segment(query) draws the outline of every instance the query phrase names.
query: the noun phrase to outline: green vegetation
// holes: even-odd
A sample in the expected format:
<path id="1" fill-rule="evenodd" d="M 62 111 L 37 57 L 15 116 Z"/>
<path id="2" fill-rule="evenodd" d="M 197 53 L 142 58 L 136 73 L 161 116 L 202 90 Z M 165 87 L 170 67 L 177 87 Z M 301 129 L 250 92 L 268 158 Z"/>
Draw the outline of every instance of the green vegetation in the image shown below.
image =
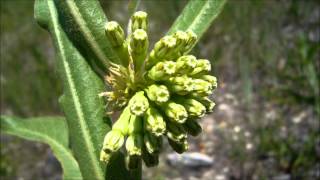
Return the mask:
<path id="1" fill-rule="evenodd" d="M 315 172 L 319 167 L 319 116 L 320 102 L 319 88 L 320 66 L 319 16 L 320 4 L 317 0 L 304 1 L 292 0 L 287 1 L 267 0 L 244 0 L 240 1 L 228 1 L 212 26 L 202 28 L 203 36 L 191 53 L 196 57 L 210 59 L 212 66 L 213 74 L 218 77 L 219 83 L 215 96 L 216 104 L 215 110 L 211 116 L 214 130 L 210 131 L 204 128 L 200 138 L 193 140 L 192 146 L 205 146 L 194 150 L 202 150 L 211 156 L 215 156 L 217 164 L 211 169 L 215 172 L 222 172 L 223 166 L 231 169 L 226 174 L 227 178 L 242 179 L 270 179 L 284 174 L 296 179 L 315 179 L 320 177 Z M 60 70 L 56 65 L 56 56 L 51 39 L 47 32 L 41 29 L 33 19 L 33 2 L 14 0 L 12 1 L 1 1 L 1 43 L 1 114 L 29 117 L 47 115 L 63 115 L 57 99 L 62 93 L 64 84 L 59 81 Z M 44 175 L 36 172 L 45 170 L 29 163 L 45 160 L 48 147 L 36 145 L 2 134 L 0 176 L 5 178 L 22 176 L 26 179 L 42 179 Z M 138 10 L 148 11 L 150 26 L 148 34 L 152 34 L 148 43 L 152 45 L 165 35 L 188 2 L 184 0 L 165 0 L 161 1 L 141 0 Z M 86 56 L 99 57 L 93 49 L 81 47 L 85 40 L 80 32 L 66 31 L 65 37 L 70 35 L 70 39 L 88 62 L 81 66 L 86 73 L 97 93 L 104 91 L 103 83 L 96 83 L 93 77 L 96 73 L 103 74 L 103 70 L 96 68 L 92 71 L 85 67 L 103 67 L 104 62 L 94 61 Z M 128 19 L 136 10 L 138 0 L 122 1 L 101 1 L 102 8 L 109 20 L 117 20 L 125 30 Z M 165 154 L 172 150 L 165 150 L 157 168 L 149 169 L 143 172 L 146 179 L 164 179 L 187 176 L 188 172 L 184 169 L 168 167 L 164 161 Z M 105 122 L 97 135 L 100 146 L 110 120 L 102 117 L 104 108 L 96 108 L 99 118 L 89 117 L 96 121 Z M 126 171 L 125 164 L 120 163 L 118 168 L 109 166 L 106 172 Z M 123 161 L 123 155 L 118 152 L 110 163 Z M 65 17 L 69 17 L 65 9 L 59 8 Z M 97 147 L 94 156 L 98 157 L 101 147 Z M 66 99 L 61 99 L 65 106 L 71 106 Z M 72 19 L 62 23 L 66 29 Z M 108 47 L 102 46 L 103 51 L 108 51 Z M 78 136 L 77 132 L 70 132 L 74 136 Z M 111 178 L 119 177 L 110 173 Z M 85 102 L 90 97 L 82 97 Z M 4 126 L 6 121 L 2 121 L 0 126 Z M 104 103 L 97 100 L 94 104 Z M 102 37 L 103 45 L 107 41 Z M 24 165 L 31 168 L 19 168 Z M 63 7 L 63 2 L 56 5 Z M 72 114 L 68 119 L 75 119 Z M 198 14 L 193 12 L 187 16 Z M 181 24 L 185 28 L 189 24 Z M 128 174 L 124 174 L 121 178 L 125 178 Z M 78 85 L 82 84 L 80 77 Z M 197 7 L 194 12 L 199 12 Z M 169 144 L 163 144 L 164 148 Z M 101 15 L 101 11 L 96 16 Z"/>

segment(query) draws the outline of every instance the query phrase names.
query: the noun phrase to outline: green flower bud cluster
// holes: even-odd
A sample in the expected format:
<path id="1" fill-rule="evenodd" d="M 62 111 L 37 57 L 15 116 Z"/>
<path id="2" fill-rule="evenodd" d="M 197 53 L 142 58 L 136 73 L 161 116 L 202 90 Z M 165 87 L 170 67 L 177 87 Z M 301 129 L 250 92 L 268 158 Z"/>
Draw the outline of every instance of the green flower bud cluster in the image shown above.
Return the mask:
<path id="1" fill-rule="evenodd" d="M 196 35 L 191 31 L 177 31 L 172 35 L 168 35 L 160 39 L 154 46 L 148 55 L 149 42 L 147 32 L 148 24 L 147 13 L 140 11 L 133 14 L 131 18 L 127 38 L 123 30 L 117 22 L 111 21 L 106 24 L 106 35 L 113 49 L 122 61 L 116 63 L 112 63 L 109 69 L 109 73 L 106 77 L 106 82 L 112 87 L 111 91 L 104 92 L 99 95 L 106 96 L 108 101 L 108 107 L 112 111 L 120 111 L 121 113 L 117 121 L 113 124 L 112 129 L 106 134 L 100 156 L 101 161 L 108 162 L 114 153 L 122 148 L 126 150 L 126 164 L 129 169 L 137 169 L 142 159 L 148 167 L 157 165 L 159 155 L 163 142 L 163 136 L 167 139 L 170 146 L 178 153 L 182 153 L 188 150 L 188 144 L 187 139 L 188 135 L 195 136 L 199 135 L 202 129 L 197 120 L 202 117 L 207 113 L 211 112 L 215 104 L 208 97 L 217 86 L 217 80 L 214 76 L 208 75 L 211 69 L 211 65 L 209 61 L 205 59 L 198 59 L 194 56 L 188 54 L 197 41 Z"/>

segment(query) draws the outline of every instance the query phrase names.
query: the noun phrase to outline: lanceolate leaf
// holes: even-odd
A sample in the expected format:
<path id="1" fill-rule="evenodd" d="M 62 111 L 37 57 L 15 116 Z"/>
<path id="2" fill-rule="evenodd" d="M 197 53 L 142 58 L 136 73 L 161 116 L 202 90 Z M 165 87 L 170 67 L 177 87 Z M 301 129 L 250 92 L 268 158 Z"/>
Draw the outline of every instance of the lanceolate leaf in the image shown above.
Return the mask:
<path id="1" fill-rule="evenodd" d="M 44 117 L 24 119 L 13 117 L 1 116 L 1 131 L 8 134 L 18 136 L 18 137 L 30 140 L 37 141 L 48 144 L 51 148 L 53 152 L 62 165 L 63 171 L 63 175 L 64 179 L 70 179 L 78 180 L 82 179 L 79 167 L 77 162 L 74 158 L 71 152 L 68 147 L 68 130 L 67 125 L 64 118 L 60 117 Z"/>
<path id="2" fill-rule="evenodd" d="M 182 31 L 191 30 L 197 34 L 198 38 L 199 39 L 208 28 L 211 24 L 214 19 L 218 16 L 227 0 L 190 0 L 178 18 L 177 18 L 167 34 L 171 34 L 178 30 L 184 30 Z"/>
<path id="3" fill-rule="evenodd" d="M 104 106 L 103 99 L 99 98 L 98 94 L 104 90 L 104 86 L 102 81 L 92 70 L 81 54 L 79 52 L 74 46 L 60 26 L 57 11 L 53 0 L 37 0 L 35 4 L 35 17 L 41 26 L 46 27 L 51 34 L 58 53 L 58 57 L 59 71 L 64 88 L 63 98 L 61 100 L 62 107 L 66 117 L 69 129 L 71 147 L 78 162 L 84 179 L 95 179 L 99 180 L 104 179 L 105 166 L 99 160 L 99 155 L 104 135 L 109 128 L 103 120 L 104 114 Z"/>
<path id="4" fill-rule="evenodd" d="M 105 35 L 104 26 L 107 21 L 107 19 L 98 1 L 96 0 L 54 0 L 58 10 L 59 18 L 59 22 L 69 38 L 80 51 L 87 60 L 93 60 L 89 62 L 96 68 L 100 68 L 104 72 L 106 72 L 108 67 L 108 61 L 116 62 L 120 62 L 119 58 L 113 51 Z"/>

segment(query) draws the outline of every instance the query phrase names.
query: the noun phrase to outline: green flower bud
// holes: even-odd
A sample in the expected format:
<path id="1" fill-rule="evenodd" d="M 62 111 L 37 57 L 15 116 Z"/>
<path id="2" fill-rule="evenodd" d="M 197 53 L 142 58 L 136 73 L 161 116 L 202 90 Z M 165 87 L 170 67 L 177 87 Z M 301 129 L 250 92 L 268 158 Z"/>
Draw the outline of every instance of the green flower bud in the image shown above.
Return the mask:
<path id="1" fill-rule="evenodd" d="M 101 150 L 100 153 L 100 161 L 107 163 L 109 162 L 112 155 L 111 151 L 110 153 L 107 153 L 103 150 Z"/>
<path id="2" fill-rule="evenodd" d="M 143 131 L 143 121 L 142 117 L 134 115 L 131 115 L 130 117 L 130 121 L 128 127 L 128 133 L 129 135 L 137 133 L 142 133 Z"/>
<path id="3" fill-rule="evenodd" d="M 147 109 L 148 109 L 149 105 L 148 99 L 144 96 L 144 92 L 143 91 L 139 91 L 130 99 L 129 103 L 130 109 L 132 114 L 139 116 L 143 115 Z"/>
<path id="4" fill-rule="evenodd" d="M 212 112 L 213 109 L 215 105 L 216 104 L 207 97 L 195 96 L 191 96 L 194 98 L 206 107 L 206 111 L 208 112 Z"/>
<path id="5" fill-rule="evenodd" d="M 193 136 L 197 136 L 198 135 L 202 132 L 202 128 L 201 126 L 196 120 L 192 119 L 188 119 L 183 125 L 184 128 L 187 133 Z"/>
<path id="6" fill-rule="evenodd" d="M 116 130 L 121 132 L 123 135 L 127 135 L 128 133 L 128 127 L 131 114 L 130 111 L 129 107 L 127 107 L 129 106 L 125 107 L 123 111 L 117 121 L 113 124 L 112 129 L 112 130 Z"/>
<path id="7" fill-rule="evenodd" d="M 155 154 L 159 153 L 162 146 L 162 136 L 158 137 L 150 133 L 146 132 L 144 135 L 144 141 L 145 147 L 147 152 L 151 154 Z"/>
<path id="8" fill-rule="evenodd" d="M 160 106 L 165 113 L 169 118 L 171 120 L 178 123 L 184 123 L 188 116 L 186 109 L 183 106 L 172 101 L 169 101 Z"/>
<path id="9" fill-rule="evenodd" d="M 106 135 L 104 139 L 103 146 L 103 152 L 104 150 L 107 154 L 110 153 L 114 152 L 120 149 L 124 142 L 124 136 L 120 131 L 116 130 L 110 130 Z"/>
<path id="10" fill-rule="evenodd" d="M 136 169 L 138 166 L 141 160 L 142 151 L 143 141 L 142 135 L 138 134 L 132 134 L 127 138 L 125 146 L 127 151 L 128 156 L 127 157 L 127 165 L 128 169 Z"/>
<path id="11" fill-rule="evenodd" d="M 168 141 L 173 150 L 180 154 L 182 154 L 182 153 L 187 151 L 189 148 L 188 144 L 186 139 L 180 142 L 177 142 L 170 139 L 168 139 Z"/>
<path id="12" fill-rule="evenodd" d="M 204 80 L 200 79 L 194 79 L 193 82 L 195 94 L 192 95 L 195 96 L 207 96 L 211 94 L 213 89 L 212 84 Z"/>
<path id="13" fill-rule="evenodd" d="M 193 71 L 196 66 L 196 57 L 195 57 L 191 55 L 184 55 L 186 56 L 182 56 L 177 60 L 176 65 L 177 73 L 181 74 L 185 74 L 190 73 Z"/>
<path id="14" fill-rule="evenodd" d="M 153 49 L 155 54 L 154 54 L 156 58 L 161 58 L 159 59 L 166 57 L 171 53 L 173 52 L 176 47 L 176 38 L 175 38 L 172 36 L 169 35 L 164 37 L 161 40 L 156 43 L 154 49 Z"/>
<path id="15" fill-rule="evenodd" d="M 165 82 L 170 91 L 180 95 L 185 95 L 189 93 L 194 90 L 194 86 L 193 81 L 192 79 L 186 76 L 180 76 L 178 77 L 172 77 L 170 78 Z"/>
<path id="16" fill-rule="evenodd" d="M 126 142 L 125 146 L 127 151 L 130 156 L 134 155 L 141 156 L 142 151 L 141 149 L 143 144 L 143 140 L 142 135 L 138 134 L 132 134 L 130 135 L 129 135 L 126 141 Z"/>
<path id="17" fill-rule="evenodd" d="M 212 84 L 212 85 L 215 89 L 217 86 L 217 78 L 215 76 L 207 75 L 203 75 L 199 78 L 202 79 Z"/>
<path id="18" fill-rule="evenodd" d="M 149 107 L 149 108 L 146 113 L 144 117 L 144 119 L 145 129 L 151 133 L 157 136 L 161 136 L 165 132 L 166 128 L 166 124 L 162 116 L 155 108 Z"/>
<path id="19" fill-rule="evenodd" d="M 194 70 L 190 73 L 191 76 L 200 75 L 204 73 L 209 73 L 207 72 L 211 71 L 211 65 L 209 60 L 204 59 L 200 59 L 196 61 L 196 66 Z"/>
<path id="20" fill-rule="evenodd" d="M 142 30 L 147 31 L 148 21 L 147 16 L 148 16 L 146 12 L 140 11 L 136 12 L 135 12 L 131 18 L 131 31 L 133 32 L 138 29 L 144 29 Z"/>
<path id="21" fill-rule="evenodd" d="M 123 45 L 125 38 L 124 32 L 123 30 L 117 22 L 113 21 L 110 21 L 106 23 L 105 28 L 106 34 L 113 48 L 114 47 L 118 47 Z"/>
<path id="22" fill-rule="evenodd" d="M 185 46 L 186 46 L 189 39 L 189 35 L 186 32 L 182 31 L 178 31 L 173 35 L 176 39 L 176 43 L 178 48 L 185 48 Z"/>
<path id="23" fill-rule="evenodd" d="M 157 154 L 151 154 L 149 153 L 145 150 L 144 150 L 142 155 L 143 161 L 144 161 L 146 166 L 149 167 L 153 167 L 158 165 L 159 163 L 159 155 Z"/>
<path id="24" fill-rule="evenodd" d="M 194 32 L 190 31 L 187 31 L 188 39 L 186 44 L 182 52 L 184 53 L 182 54 L 187 54 L 193 47 L 195 44 L 197 40 L 197 36 Z"/>
<path id="25" fill-rule="evenodd" d="M 184 97 L 178 97 L 174 99 L 176 100 L 175 101 L 183 105 L 187 111 L 189 116 L 192 117 L 202 117 L 204 116 L 206 111 L 206 107 L 196 100 L 192 99 L 187 99 Z"/>
<path id="26" fill-rule="evenodd" d="M 147 69 L 149 69 L 155 64 L 158 62 L 163 60 L 164 59 L 172 59 L 172 56 L 174 56 L 174 52 L 175 52 L 177 47 L 176 40 L 173 36 L 167 35 L 169 36 L 166 36 L 161 39 L 156 43 L 154 48 L 151 52 L 148 60 L 146 66 Z"/>
<path id="27" fill-rule="evenodd" d="M 145 91 L 147 95 L 150 100 L 156 102 L 154 103 L 160 104 L 168 101 L 170 97 L 170 95 L 169 91 L 165 85 L 158 85 L 154 84 L 149 86 L 145 89 Z"/>
<path id="28" fill-rule="evenodd" d="M 166 134 L 168 138 L 174 141 L 180 142 L 181 141 L 187 138 L 187 135 L 181 124 L 170 122 L 168 122 L 167 125 L 167 134 Z"/>
<path id="29" fill-rule="evenodd" d="M 170 61 L 167 61 L 163 62 L 159 62 L 154 66 L 152 67 L 148 73 L 148 77 L 153 80 L 155 81 L 159 81 L 162 80 L 167 79 L 173 75 L 176 71 L 176 66 L 175 62 Z"/>
<path id="30" fill-rule="evenodd" d="M 121 64 L 126 67 L 127 67 L 129 60 L 128 46 L 125 40 L 125 38 L 123 30 L 118 23 L 114 21 L 109 21 L 111 22 L 107 22 L 105 27 L 106 33 L 107 36 L 113 48 L 117 54 L 121 61 Z"/>
<path id="31" fill-rule="evenodd" d="M 134 67 L 136 72 L 141 71 L 144 61 L 147 55 L 147 52 L 149 43 L 147 33 L 142 29 L 138 29 L 134 31 L 131 37 L 130 45 L 132 58 L 134 63 Z"/>
<path id="32" fill-rule="evenodd" d="M 147 34 L 144 30 L 140 29 L 138 29 L 132 34 L 132 38 L 130 42 L 130 46 L 132 51 L 137 54 L 144 53 L 147 51 L 148 47 L 148 38 Z"/>

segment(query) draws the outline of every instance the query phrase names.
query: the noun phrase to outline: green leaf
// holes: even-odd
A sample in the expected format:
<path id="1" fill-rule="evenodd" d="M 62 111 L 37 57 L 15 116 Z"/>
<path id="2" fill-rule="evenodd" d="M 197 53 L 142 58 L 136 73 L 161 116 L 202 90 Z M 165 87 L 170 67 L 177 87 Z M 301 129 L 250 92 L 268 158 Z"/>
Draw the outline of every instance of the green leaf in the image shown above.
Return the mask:
<path id="1" fill-rule="evenodd" d="M 209 27 L 214 19 L 218 16 L 227 0 L 190 0 L 188 4 L 185 7 L 183 11 L 178 18 L 177 18 L 172 26 L 169 31 L 168 34 L 172 34 L 178 30 L 186 31 L 187 30 L 191 30 L 198 35 L 198 40 Z"/>
<path id="2" fill-rule="evenodd" d="M 125 169 L 123 164 L 118 162 L 110 163 L 108 169 L 115 166 L 114 171 L 106 171 L 105 164 L 99 161 L 100 152 L 104 136 L 110 129 L 111 120 L 105 116 L 105 112 L 103 99 L 98 97 L 99 93 L 105 90 L 104 84 L 100 78 L 94 72 L 88 63 L 69 38 L 70 38 L 62 28 L 58 14 L 56 5 L 53 0 L 36 0 L 35 7 L 35 18 L 41 26 L 48 30 L 51 34 L 58 53 L 58 59 L 59 71 L 64 88 L 64 92 L 59 100 L 66 117 L 69 129 L 71 147 L 78 162 L 84 179 L 95 179 L 100 180 L 105 179 L 105 172 L 107 172 L 106 178 L 111 177 L 117 177 L 117 175 L 127 176 L 133 179 L 140 179 L 139 174 L 133 174 Z M 86 8 L 94 10 L 91 6 Z"/>
<path id="3" fill-rule="evenodd" d="M 44 27 L 46 27 L 51 34 L 58 53 L 58 68 L 64 88 L 63 96 L 60 101 L 67 120 L 70 135 L 71 147 L 78 162 L 84 179 L 95 179 L 99 180 L 104 178 L 105 165 L 99 161 L 99 155 L 102 145 L 103 138 L 109 127 L 104 121 L 104 104 L 103 99 L 99 98 L 98 94 L 104 90 L 104 84 L 92 70 L 83 57 L 68 38 L 66 34 L 62 29 L 59 21 L 57 11 L 53 0 L 37 0 L 35 4 L 35 19 Z"/>
<path id="4" fill-rule="evenodd" d="M 105 35 L 105 31 L 104 27 L 107 19 L 98 1 L 96 0 L 54 0 L 57 7 L 58 12 L 59 16 L 59 21 L 61 24 L 61 26 L 66 33 L 69 38 L 82 54 L 90 63 L 95 69 L 99 69 L 103 72 L 106 72 L 110 61 L 117 63 L 121 62 L 119 58 L 113 50 Z"/>
<path id="5" fill-rule="evenodd" d="M 64 118 L 60 117 L 44 117 L 23 119 L 15 117 L 1 116 L 1 131 L 5 133 L 29 140 L 36 141 L 48 144 L 57 158 L 60 162 L 62 166 L 64 179 L 82 179 L 79 167 L 77 162 L 74 158 L 68 146 L 68 130 L 67 125 Z"/>

